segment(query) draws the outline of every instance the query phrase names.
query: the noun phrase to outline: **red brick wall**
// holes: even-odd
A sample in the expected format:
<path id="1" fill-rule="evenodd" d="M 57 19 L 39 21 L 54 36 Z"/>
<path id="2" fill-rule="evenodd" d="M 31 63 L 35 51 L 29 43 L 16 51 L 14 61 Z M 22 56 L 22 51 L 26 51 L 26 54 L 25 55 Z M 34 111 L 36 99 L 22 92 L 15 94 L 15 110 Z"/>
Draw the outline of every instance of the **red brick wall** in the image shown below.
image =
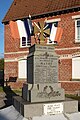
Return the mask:
<path id="1" fill-rule="evenodd" d="M 4 70 L 5 68 L 4 73 L 5 79 L 4 77 L 5 81 L 7 78 L 9 81 L 10 77 L 18 77 L 18 69 L 17 65 L 18 67 L 18 62 L 6 62 L 4 65 Z"/>
<path id="2" fill-rule="evenodd" d="M 61 83 L 61 87 L 64 88 L 67 94 L 69 93 L 70 94 L 76 94 L 80 93 L 80 82 L 76 82 L 73 81 L 69 82 L 63 82 Z"/>
<path id="3" fill-rule="evenodd" d="M 4 80 L 8 79 L 8 80 L 12 77 L 17 77 L 17 83 L 18 81 L 18 59 L 23 58 L 25 58 L 23 57 L 28 55 L 28 48 L 20 48 L 20 40 L 21 39 L 17 38 L 14 39 L 11 33 L 10 25 L 8 24 L 4 26 L 4 37 L 5 37 L 4 41 L 5 39 L 4 44 L 5 48 L 4 46 L 4 53 L 5 51 L 4 55 L 4 59 L 7 60 L 5 59 L 10 60 L 14 60 L 14 62 L 10 62 L 8 61 L 7 63 L 5 60 L 4 68 L 5 69 L 4 72 Z M 12 53 L 10 52 L 15 52 L 15 54 L 5 54 L 8 53 Z M 26 51 L 25 53 L 16 53 L 19 52 L 23 52 Z"/>
<path id="4" fill-rule="evenodd" d="M 59 21 L 59 28 L 60 26 L 63 30 L 63 33 L 61 39 L 61 40 L 55 48 L 63 48 L 78 47 L 80 46 L 80 44 L 76 44 L 75 41 L 75 22 L 72 18 L 73 15 L 77 15 L 80 14 L 80 12 L 74 12 L 72 13 L 64 14 L 53 17 L 49 17 L 48 19 L 53 18 L 51 19 L 56 18 L 61 18 L 61 21 Z M 6 53 L 13 52 L 26 51 L 28 51 L 28 48 L 20 48 L 20 39 L 18 38 L 13 38 L 11 34 L 10 24 L 6 24 L 4 29 L 5 29 L 4 33 L 5 37 L 5 48 L 4 52 Z M 60 81 L 70 81 L 72 77 L 72 63 L 71 59 L 67 59 L 63 58 L 65 59 L 60 59 L 59 62 L 59 77 Z M 11 76 L 18 76 L 18 70 L 17 65 L 18 67 L 18 62 L 5 62 L 5 79 L 10 77 Z M 18 59 L 24 57 L 25 55 L 26 57 L 28 53 L 26 52 L 27 53 L 22 54 L 24 53 L 14 54 L 6 54 L 4 55 L 5 59 L 18 58 Z M 71 49 L 73 50 L 56 50 L 56 53 L 60 55 L 71 54 L 76 53 L 74 52 L 79 52 L 80 50 L 80 49 L 74 49 L 76 50 Z M 35 40 L 34 42 L 34 37 L 32 37 L 32 44 L 34 44 Z M 62 85 L 66 87 L 64 84 Z M 44 20 L 46 19 L 45 17 Z M 38 20 L 40 20 L 39 18 Z M 42 18 L 41 20 L 43 20 Z M 80 89 L 80 86 L 79 87 Z M 68 90 L 68 87 L 67 88 Z"/>
<path id="5" fill-rule="evenodd" d="M 58 63 L 59 69 L 59 80 L 62 81 L 70 81 L 72 77 L 72 60 L 70 59 L 62 59 L 60 60 L 59 61 L 59 65 Z"/>

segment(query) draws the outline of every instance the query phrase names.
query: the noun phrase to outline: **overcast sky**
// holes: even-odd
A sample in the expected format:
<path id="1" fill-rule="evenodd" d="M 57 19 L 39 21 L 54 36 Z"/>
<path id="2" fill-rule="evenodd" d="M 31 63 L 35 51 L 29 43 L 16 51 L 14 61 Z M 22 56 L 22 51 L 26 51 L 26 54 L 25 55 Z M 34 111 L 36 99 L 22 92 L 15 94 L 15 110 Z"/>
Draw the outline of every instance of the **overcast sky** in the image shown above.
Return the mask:
<path id="1" fill-rule="evenodd" d="M 4 53 L 4 25 L 2 24 L 2 20 L 4 17 L 10 6 L 13 1 L 14 0 L 1 0 L 0 2 L 0 57 L 3 55 L 1 53 Z"/>

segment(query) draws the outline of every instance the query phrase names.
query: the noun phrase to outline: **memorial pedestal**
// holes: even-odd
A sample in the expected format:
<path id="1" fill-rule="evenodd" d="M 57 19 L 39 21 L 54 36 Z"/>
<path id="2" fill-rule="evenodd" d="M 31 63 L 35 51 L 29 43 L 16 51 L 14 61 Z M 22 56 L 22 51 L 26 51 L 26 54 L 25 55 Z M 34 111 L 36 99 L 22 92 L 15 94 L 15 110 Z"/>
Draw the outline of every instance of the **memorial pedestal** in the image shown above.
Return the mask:
<path id="1" fill-rule="evenodd" d="M 22 95 L 22 99 L 21 97 L 14 97 L 14 105 L 17 110 L 25 117 L 27 118 L 30 117 L 37 116 L 45 114 L 45 115 L 50 114 L 58 114 L 68 112 L 66 113 L 78 112 L 78 103 L 77 101 L 69 100 L 65 100 L 65 94 L 64 90 L 58 83 L 58 60 L 59 56 L 55 53 L 54 48 L 53 46 L 49 46 L 33 45 L 35 46 L 30 47 L 30 52 L 27 58 L 27 83 L 23 85 Z"/>
<path id="2" fill-rule="evenodd" d="M 53 101 L 64 100 L 65 98 L 64 90 L 59 86 L 58 85 L 58 58 L 59 56 L 55 53 L 54 48 L 53 46 L 47 46 L 35 45 L 31 47 L 29 51 L 30 51 L 30 52 L 27 58 L 27 69 L 28 67 L 27 75 L 28 83 L 26 84 L 24 84 L 23 89 L 23 99 L 24 99 L 30 102 L 40 102 Z"/>

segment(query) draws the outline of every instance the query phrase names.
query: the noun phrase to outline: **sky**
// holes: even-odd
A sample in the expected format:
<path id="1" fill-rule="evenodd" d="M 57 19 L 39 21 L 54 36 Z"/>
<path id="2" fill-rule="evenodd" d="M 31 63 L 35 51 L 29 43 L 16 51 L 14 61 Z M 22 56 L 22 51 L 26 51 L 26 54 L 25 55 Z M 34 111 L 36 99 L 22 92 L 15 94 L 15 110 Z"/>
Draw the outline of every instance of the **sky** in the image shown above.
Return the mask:
<path id="1" fill-rule="evenodd" d="M 9 8 L 13 1 L 14 0 L 6 0 L 8 1 L 4 0 L 1 0 L 0 3 L 0 58 L 3 57 L 4 51 L 4 24 L 2 24 L 2 20 L 7 12 Z"/>

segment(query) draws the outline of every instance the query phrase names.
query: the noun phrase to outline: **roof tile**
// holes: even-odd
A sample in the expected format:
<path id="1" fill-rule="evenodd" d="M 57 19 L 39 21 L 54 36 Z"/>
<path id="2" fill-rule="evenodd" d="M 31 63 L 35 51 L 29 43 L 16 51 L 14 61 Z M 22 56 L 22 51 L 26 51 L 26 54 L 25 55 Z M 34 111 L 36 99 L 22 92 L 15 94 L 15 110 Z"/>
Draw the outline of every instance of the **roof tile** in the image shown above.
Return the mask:
<path id="1" fill-rule="evenodd" d="M 10 8 L 4 18 L 2 22 L 4 23 L 5 22 L 18 19 L 28 17 L 30 13 L 31 16 L 34 16 L 43 14 L 52 12 L 66 9 L 71 8 L 80 7 L 80 0 L 14 0 Z"/>

